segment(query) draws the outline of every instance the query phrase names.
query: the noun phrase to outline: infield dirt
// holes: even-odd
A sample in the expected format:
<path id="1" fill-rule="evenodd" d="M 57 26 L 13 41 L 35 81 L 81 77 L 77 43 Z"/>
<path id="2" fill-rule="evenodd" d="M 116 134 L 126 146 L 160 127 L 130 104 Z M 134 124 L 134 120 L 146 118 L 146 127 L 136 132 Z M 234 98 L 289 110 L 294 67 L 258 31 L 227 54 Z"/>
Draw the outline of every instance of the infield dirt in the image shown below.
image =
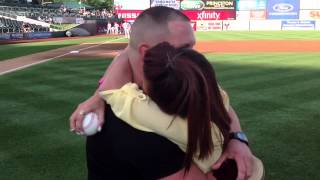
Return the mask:
<path id="1" fill-rule="evenodd" d="M 277 52 L 320 52 L 320 40 L 250 40 L 246 41 L 242 40 L 234 41 L 225 41 L 198 41 L 196 45 L 195 44 L 195 49 L 203 53 L 254 53 Z M 108 43 L 104 44 L 86 44 L 76 45 L 34 54 L 12 59 L 7 60 L 0 62 L 0 74 L 12 70 L 21 68 L 30 64 L 36 64 L 45 60 L 49 60 L 61 58 L 68 59 L 83 59 L 106 58 L 114 57 L 120 51 L 126 47 L 127 43 Z M 69 53 L 72 51 L 77 51 L 80 49 L 85 49 L 78 52 L 80 53 Z M 91 46 L 95 46 L 91 48 Z"/>

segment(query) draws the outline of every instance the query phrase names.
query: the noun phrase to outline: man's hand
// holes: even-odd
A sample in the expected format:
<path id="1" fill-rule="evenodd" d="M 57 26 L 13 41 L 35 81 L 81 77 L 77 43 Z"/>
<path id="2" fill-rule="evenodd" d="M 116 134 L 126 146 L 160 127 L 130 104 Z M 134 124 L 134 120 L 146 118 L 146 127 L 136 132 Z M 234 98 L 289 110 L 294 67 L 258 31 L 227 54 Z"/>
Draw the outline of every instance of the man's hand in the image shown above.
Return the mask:
<path id="1" fill-rule="evenodd" d="M 102 83 L 96 91 L 94 95 L 87 100 L 80 104 L 78 106 L 71 116 L 70 119 L 70 130 L 80 134 L 83 132 L 82 123 L 85 113 L 93 112 L 97 114 L 100 123 L 100 127 L 102 127 L 105 118 L 104 117 L 105 104 L 104 100 L 100 97 L 99 92 L 101 91 L 121 88 L 125 84 L 132 81 L 132 74 L 130 64 L 129 66 L 128 47 L 117 56 L 115 57 L 111 64 L 106 71 L 104 78 Z"/>
<path id="2" fill-rule="evenodd" d="M 94 94 L 94 95 L 82 103 L 78 105 L 78 106 L 71 116 L 70 119 L 70 129 L 71 131 L 75 131 L 76 133 L 81 134 L 83 133 L 82 122 L 85 114 L 91 112 L 93 112 L 97 114 L 98 116 L 100 126 L 101 128 L 104 122 L 104 112 L 105 104 L 102 98 L 100 98 L 98 94 Z"/>
<path id="3" fill-rule="evenodd" d="M 213 166 L 212 168 L 215 170 L 219 169 L 223 162 L 227 159 L 233 159 L 236 161 L 237 165 L 238 173 L 237 180 L 243 180 L 247 179 L 251 176 L 252 172 L 252 164 L 254 156 L 251 152 L 251 151 L 247 145 L 237 140 L 233 139 L 231 139 L 228 144 L 224 152 L 218 160 Z"/>

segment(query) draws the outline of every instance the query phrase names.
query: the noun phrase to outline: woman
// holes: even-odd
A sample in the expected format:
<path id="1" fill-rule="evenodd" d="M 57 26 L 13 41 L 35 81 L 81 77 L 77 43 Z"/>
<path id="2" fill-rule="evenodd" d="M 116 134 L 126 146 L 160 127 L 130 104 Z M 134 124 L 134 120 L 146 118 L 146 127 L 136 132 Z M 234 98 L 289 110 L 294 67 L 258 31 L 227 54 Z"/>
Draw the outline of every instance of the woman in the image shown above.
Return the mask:
<path id="1" fill-rule="evenodd" d="M 157 133 L 167 138 L 178 145 L 182 150 L 186 152 L 185 163 L 185 171 L 189 170 L 193 161 L 205 173 L 210 172 L 212 164 L 218 159 L 222 152 L 223 146 L 229 142 L 230 118 L 227 113 L 228 107 L 228 96 L 220 89 L 216 80 L 214 70 L 211 65 L 203 55 L 191 49 L 181 48 L 175 48 L 165 41 L 148 50 L 145 55 L 144 62 L 144 78 L 143 93 L 136 84 L 130 83 L 126 84 L 120 89 L 104 91 L 100 93 L 118 117 L 137 129 Z M 158 119 L 152 122 L 151 119 Z"/>

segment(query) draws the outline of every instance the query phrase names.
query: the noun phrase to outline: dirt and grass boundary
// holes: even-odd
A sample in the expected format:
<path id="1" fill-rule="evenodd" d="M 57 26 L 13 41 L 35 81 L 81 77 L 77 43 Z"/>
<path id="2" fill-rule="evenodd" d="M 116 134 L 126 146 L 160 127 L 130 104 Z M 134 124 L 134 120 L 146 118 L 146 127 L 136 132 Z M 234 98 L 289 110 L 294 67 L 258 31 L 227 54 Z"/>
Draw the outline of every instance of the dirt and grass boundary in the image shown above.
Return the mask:
<path id="1" fill-rule="evenodd" d="M 11 72 L 29 67 L 38 64 L 60 58 L 81 59 L 89 59 L 114 57 L 118 52 L 126 47 L 127 43 L 123 43 L 113 42 L 119 39 L 98 43 L 91 43 L 65 47 L 57 49 L 25 56 L 7 60 L 0 62 L 0 75 L 6 74 Z M 234 41 L 228 40 L 219 40 L 215 41 L 198 41 L 195 47 L 195 49 L 203 53 L 264 53 L 287 52 L 320 52 L 320 40 L 238 40 Z"/>

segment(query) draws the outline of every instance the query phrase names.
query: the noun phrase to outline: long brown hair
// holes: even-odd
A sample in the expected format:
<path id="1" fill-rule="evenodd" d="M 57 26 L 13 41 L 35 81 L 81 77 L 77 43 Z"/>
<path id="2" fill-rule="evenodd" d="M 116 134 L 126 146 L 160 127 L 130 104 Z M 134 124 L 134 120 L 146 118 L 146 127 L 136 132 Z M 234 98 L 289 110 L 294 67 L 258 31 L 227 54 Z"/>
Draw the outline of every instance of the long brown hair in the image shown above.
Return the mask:
<path id="1" fill-rule="evenodd" d="M 215 123 L 221 131 L 224 138 L 224 145 L 229 140 L 228 136 L 230 128 L 230 118 L 225 110 L 213 67 L 203 55 L 194 50 L 185 48 L 176 48 L 172 46 L 167 42 L 163 42 L 148 50 L 145 55 L 143 68 L 145 78 L 147 81 L 147 92 L 151 99 L 159 106 L 161 110 L 168 114 L 180 116 L 188 120 L 188 141 L 186 153 L 185 164 L 186 172 L 190 169 L 191 163 L 199 148 L 199 159 L 203 159 L 209 156 L 213 149 L 213 145 L 211 133 L 211 122 Z"/>

